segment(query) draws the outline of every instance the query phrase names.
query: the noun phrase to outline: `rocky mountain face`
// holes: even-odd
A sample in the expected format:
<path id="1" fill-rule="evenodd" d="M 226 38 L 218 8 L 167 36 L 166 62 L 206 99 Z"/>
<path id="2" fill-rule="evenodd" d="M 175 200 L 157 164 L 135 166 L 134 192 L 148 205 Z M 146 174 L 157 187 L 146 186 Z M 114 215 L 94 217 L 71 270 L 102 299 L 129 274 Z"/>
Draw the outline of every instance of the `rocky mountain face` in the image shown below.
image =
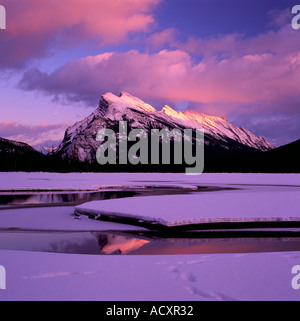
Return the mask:
<path id="1" fill-rule="evenodd" d="M 119 97 L 109 93 L 102 96 L 98 108 L 88 117 L 68 128 L 65 133 L 64 139 L 57 149 L 56 153 L 65 159 L 70 160 L 75 160 L 81 162 L 92 163 L 96 162 L 96 152 L 100 144 L 96 139 L 98 131 L 102 129 L 111 129 L 117 132 L 119 128 L 119 121 L 126 121 L 128 125 L 128 131 L 135 129 L 142 129 L 148 133 L 153 129 L 165 129 L 169 130 L 178 129 L 182 131 L 185 129 L 199 129 L 204 130 L 205 136 L 205 157 L 219 157 L 220 154 L 229 155 L 243 153 L 248 153 L 271 150 L 275 147 L 262 137 L 258 137 L 246 129 L 235 126 L 229 122 L 224 118 L 206 115 L 193 111 L 177 112 L 168 106 L 164 106 L 160 111 L 136 97 L 122 91 Z"/>

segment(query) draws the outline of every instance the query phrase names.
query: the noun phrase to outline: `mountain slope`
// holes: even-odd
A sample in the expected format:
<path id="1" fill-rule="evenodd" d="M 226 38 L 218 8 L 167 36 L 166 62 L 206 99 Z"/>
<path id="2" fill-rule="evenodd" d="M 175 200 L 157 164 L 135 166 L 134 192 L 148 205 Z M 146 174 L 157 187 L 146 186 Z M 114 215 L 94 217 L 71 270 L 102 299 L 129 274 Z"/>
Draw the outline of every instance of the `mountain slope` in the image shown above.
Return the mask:
<path id="1" fill-rule="evenodd" d="M 266 152 L 258 155 L 252 156 L 249 160 L 244 162 L 245 166 L 246 166 L 253 171 L 258 172 L 284 173 L 299 173 L 300 171 L 299 153 L 300 149 L 300 140 L 287 144 Z"/>
<path id="2" fill-rule="evenodd" d="M 299 153 L 300 149 L 300 140 L 296 141 L 288 144 L 274 149 L 262 154 L 257 157 L 257 168 L 261 167 L 261 171 L 268 172 L 292 172 L 299 173 L 300 171 Z"/>
<path id="3" fill-rule="evenodd" d="M 225 118 L 209 116 L 191 111 L 187 111 L 183 113 L 177 112 L 167 105 L 160 111 L 136 97 L 122 91 L 120 96 L 118 97 L 110 93 L 103 95 L 100 101 L 99 106 L 91 115 L 67 129 L 63 141 L 59 146 L 56 153 L 65 159 L 74 160 L 91 164 L 96 162 L 95 155 L 100 143 L 96 141 L 97 132 L 101 129 L 108 128 L 118 132 L 119 125 L 119 121 L 128 121 L 128 132 L 135 128 L 142 129 L 150 134 L 151 129 L 166 129 L 171 130 L 176 128 L 182 131 L 187 128 L 196 129 L 203 129 L 205 133 L 205 154 L 206 159 L 217 157 L 221 155 L 230 155 L 242 153 L 250 153 L 269 150 L 275 148 L 263 138 L 257 136 L 245 129 L 236 127 L 228 122 Z"/>
<path id="4" fill-rule="evenodd" d="M 45 169 L 45 167 L 47 160 L 45 156 L 38 152 L 32 147 L 27 144 L 2 138 L 0 138 L 0 171 L 33 171 Z"/>

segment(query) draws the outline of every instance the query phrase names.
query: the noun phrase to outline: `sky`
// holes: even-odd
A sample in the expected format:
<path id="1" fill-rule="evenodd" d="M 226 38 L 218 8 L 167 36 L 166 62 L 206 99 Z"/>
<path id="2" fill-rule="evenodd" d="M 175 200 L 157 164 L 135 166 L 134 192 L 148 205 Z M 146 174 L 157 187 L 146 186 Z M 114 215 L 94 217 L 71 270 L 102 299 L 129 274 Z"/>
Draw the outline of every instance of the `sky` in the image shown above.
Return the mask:
<path id="1" fill-rule="evenodd" d="M 231 123 L 248 129 L 258 136 L 263 136 L 273 144 L 279 146 L 300 139 L 300 30 L 292 29 L 292 7 L 299 3 L 295 0 L 81 0 L 0 0 L 0 4 L 6 8 L 6 29 L 0 29 L 0 137 L 22 141 L 35 146 L 57 146 L 61 141 L 67 127 L 89 115 L 97 107 L 102 94 L 111 92 L 117 95 L 123 90 L 151 104 L 158 110 L 167 104 L 178 110 L 192 109 L 205 114 L 226 117 Z"/>

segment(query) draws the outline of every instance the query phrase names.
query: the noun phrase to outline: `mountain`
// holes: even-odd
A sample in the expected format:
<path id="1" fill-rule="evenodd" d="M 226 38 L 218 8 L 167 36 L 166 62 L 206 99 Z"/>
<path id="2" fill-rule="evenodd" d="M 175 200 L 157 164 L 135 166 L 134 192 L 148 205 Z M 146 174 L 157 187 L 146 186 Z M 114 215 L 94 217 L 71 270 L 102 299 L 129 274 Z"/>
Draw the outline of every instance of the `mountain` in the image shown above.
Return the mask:
<path id="1" fill-rule="evenodd" d="M 148 131 L 152 128 L 184 128 L 190 124 L 190 120 L 184 117 L 197 116 L 199 128 L 205 128 L 206 132 L 211 131 L 205 137 L 205 172 L 231 172 L 272 173 L 300 173 L 299 155 L 300 145 L 300 140 L 275 148 L 262 138 L 257 137 L 246 130 L 231 125 L 226 119 L 188 112 L 179 113 L 166 106 L 159 112 L 149 105 L 134 97 L 123 93 L 119 98 L 108 93 L 102 97 L 98 108 L 87 118 L 67 129 L 64 139 L 60 145 L 58 152 L 44 155 L 25 143 L 0 138 L 0 171 L 38 171 L 59 172 L 82 171 L 153 171 L 162 172 L 183 171 L 183 167 L 159 166 L 149 168 L 136 166 L 132 168 L 116 166 L 110 167 L 100 166 L 95 160 L 96 150 L 99 144 L 96 140 L 97 131 L 103 128 L 117 129 L 118 119 L 128 121 L 131 128 L 143 128 Z M 248 143 L 242 145 L 242 141 Z M 225 135 L 226 129 L 228 136 Z"/>
<path id="2" fill-rule="evenodd" d="M 231 163 L 228 167 L 228 171 L 252 172 L 271 173 L 299 173 L 300 171 L 299 153 L 300 149 L 300 140 L 298 140 L 293 142 L 268 151 L 267 152 L 250 155 L 246 157 L 242 155 L 233 159 L 231 159 Z"/>
<path id="3" fill-rule="evenodd" d="M 34 148 L 27 144 L 22 142 L 10 140 L 4 138 L 0 138 L 0 153 L 16 153 L 21 155 L 29 152 L 33 152 L 35 151 Z"/>
<path id="4" fill-rule="evenodd" d="M 61 156 L 64 160 L 75 161 L 79 163 L 92 164 L 96 164 L 96 152 L 100 144 L 96 139 L 98 131 L 102 129 L 111 129 L 117 133 L 120 121 L 127 121 L 128 125 L 128 132 L 135 128 L 142 129 L 148 134 L 150 134 L 151 129 L 164 129 L 171 130 L 175 128 L 182 131 L 185 129 L 203 129 L 205 133 L 205 161 L 242 153 L 253 153 L 271 150 L 275 147 L 262 137 L 258 137 L 246 129 L 237 127 L 228 122 L 226 118 L 210 116 L 192 111 L 178 112 L 174 110 L 169 106 L 165 106 L 159 111 L 152 106 L 137 98 L 123 91 L 120 96 L 116 96 L 111 93 L 107 93 L 102 96 L 98 107 L 92 114 L 67 129 L 63 140 L 56 150 L 56 154 Z"/>
<path id="5" fill-rule="evenodd" d="M 26 143 L 0 138 L 0 170 L 5 171 L 25 171 L 40 170 L 44 169 L 47 162 L 46 157 L 37 151 L 32 147 Z"/>
<path id="6" fill-rule="evenodd" d="M 54 153 L 57 147 L 52 147 L 41 145 L 37 145 L 33 146 L 35 150 L 36 150 L 41 153 L 45 155 L 50 155 Z"/>
<path id="7" fill-rule="evenodd" d="M 293 142 L 269 151 L 261 156 L 260 164 L 264 164 L 264 171 L 282 172 L 286 171 L 291 172 L 300 172 L 299 152 L 300 150 L 300 140 L 298 140 Z"/>

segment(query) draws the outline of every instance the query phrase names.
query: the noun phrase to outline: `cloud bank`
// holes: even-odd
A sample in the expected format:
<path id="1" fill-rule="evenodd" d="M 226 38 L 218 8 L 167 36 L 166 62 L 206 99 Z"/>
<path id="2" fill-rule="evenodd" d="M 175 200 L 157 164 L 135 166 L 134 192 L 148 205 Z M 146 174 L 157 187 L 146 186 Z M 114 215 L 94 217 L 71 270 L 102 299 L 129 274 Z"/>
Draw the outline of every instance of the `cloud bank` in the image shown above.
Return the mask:
<path id="1" fill-rule="evenodd" d="M 46 123 L 42 123 L 38 125 L 29 125 L 18 122 L 2 121 L 0 124 L 0 137 L 18 141 L 26 142 L 32 146 L 37 145 L 44 145 L 44 142 L 50 140 L 54 146 L 62 140 L 63 135 L 66 128 L 71 125 L 70 123 L 50 124 Z"/>
<path id="2" fill-rule="evenodd" d="M 22 75 L 18 86 L 23 90 L 40 92 L 54 100 L 72 103 L 79 102 L 96 107 L 101 95 L 108 91 L 117 94 L 121 91 L 127 91 L 145 100 L 177 104 L 183 102 L 191 108 L 204 113 L 227 117 L 240 122 L 239 124 L 262 136 L 262 127 L 256 124 L 263 124 L 267 116 L 270 122 L 269 139 L 278 134 L 276 129 L 281 119 L 281 124 L 288 124 L 289 120 L 298 119 L 300 102 L 299 88 L 300 76 L 300 33 L 291 28 L 291 10 L 270 10 L 266 16 L 269 20 L 268 29 L 262 33 L 250 36 L 241 33 L 221 34 L 205 38 L 183 34 L 174 27 L 160 29 L 155 14 L 155 10 L 163 0 L 61 0 L 2 0 L 13 19 L 8 19 L 9 24 L 6 32 L 0 34 L 1 49 L 0 54 L 0 70 L 18 69 Z M 56 67 L 55 50 L 65 49 L 65 53 L 86 43 L 94 48 L 75 60 L 71 60 Z M 36 63 L 34 68 L 30 63 L 54 56 L 51 71 L 46 71 Z M 293 137 L 300 137 L 300 130 L 293 127 Z M 246 121 L 252 116 L 252 122 Z"/>
<path id="3" fill-rule="evenodd" d="M 111 1 L 103 0 L 66 0 L 62 1 L 56 0 L 49 1 L 45 0 L 3 0 L 1 3 L 7 8 L 8 18 L 7 16 L 8 23 L 6 33 L 0 33 L 1 52 L 0 50 L 0 68 L 5 69 L 23 68 L 27 63 L 33 59 L 38 59 L 54 54 L 55 49 L 60 48 L 70 48 L 75 46 L 92 40 L 99 47 L 110 44 L 114 44 L 126 41 L 132 32 L 146 32 L 155 21 L 152 14 L 153 7 L 157 5 L 161 0 L 115 0 Z"/>
<path id="4" fill-rule="evenodd" d="M 189 101 L 205 112 L 213 111 L 223 115 L 227 115 L 235 110 L 238 105 L 242 106 L 244 112 L 256 112 L 262 107 L 264 111 L 273 110 L 291 112 L 298 111 L 300 100 L 299 92 L 300 72 L 300 42 L 295 42 L 295 33 L 290 27 L 284 26 L 275 33 L 274 31 L 259 36 L 254 39 L 243 39 L 233 36 L 225 36 L 219 48 L 215 39 L 207 40 L 203 47 L 203 57 L 197 61 L 190 50 L 179 49 L 172 49 L 149 53 L 144 53 L 137 50 L 132 50 L 125 52 L 107 52 L 94 56 L 85 57 L 68 63 L 51 73 L 47 73 L 37 69 L 31 69 L 25 73 L 20 83 L 21 88 L 27 90 L 38 90 L 50 95 L 65 96 L 71 101 L 85 101 L 89 104 L 100 98 L 100 94 L 107 91 L 118 92 L 125 90 L 145 99 L 154 99 L 168 102 Z M 277 102 L 284 102 L 284 106 Z"/>

